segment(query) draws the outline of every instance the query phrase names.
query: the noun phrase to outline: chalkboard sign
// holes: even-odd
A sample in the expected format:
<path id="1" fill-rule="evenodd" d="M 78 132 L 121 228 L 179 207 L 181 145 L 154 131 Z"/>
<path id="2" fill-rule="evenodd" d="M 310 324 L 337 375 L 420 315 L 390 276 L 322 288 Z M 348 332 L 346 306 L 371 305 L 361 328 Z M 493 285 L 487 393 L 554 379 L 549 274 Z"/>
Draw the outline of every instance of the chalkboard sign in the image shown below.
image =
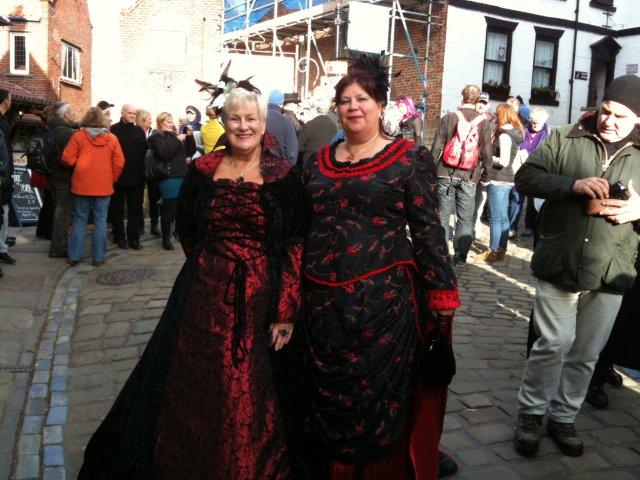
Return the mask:
<path id="1" fill-rule="evenodd" d="M 31 171 L 22 166 L 15 166 L 13 175 L 14 187 L 13 196 L 11 201 L 14 213 L 18 222 L 19 226 L 33 225 L 37 224 L 40 209 L 42 206 L 42 200 L 38 191 L 30 186 Z"/>

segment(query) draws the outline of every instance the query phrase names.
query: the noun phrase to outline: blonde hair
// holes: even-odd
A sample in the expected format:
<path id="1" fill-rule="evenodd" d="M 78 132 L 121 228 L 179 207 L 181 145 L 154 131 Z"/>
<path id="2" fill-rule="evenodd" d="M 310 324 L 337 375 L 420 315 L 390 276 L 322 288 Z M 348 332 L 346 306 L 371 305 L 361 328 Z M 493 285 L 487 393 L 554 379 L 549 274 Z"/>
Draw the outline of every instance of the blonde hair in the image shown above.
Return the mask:
<path id="1" fill-rule="evenodd" d="M 256 93 L 240 88 L 236 88 L 227 95 L 223 107 L 223 119 L 236 105 L 248 104 L 256 107 L 263 122 L 266 122 L 267 110 L 266 105 L 261 101 L 261 97 Z"/>
<path id="2" fill-rule="evenodd" d="M 136 117 L 135 121 L 136 125 L 140 125 L 143 120 L 148 117 L 151 121 L 152 117 L 149 111 L 142 109 L 138 109 L 136 113 Z"/>
<path id="3" fill-rule="evenodd" d="M 96 128 L 96 127 L 109 128 L 110 122 L 108 118 L 105 114 L 100 108 L 96 107 L 92 107 L 87 110 L 80 123 L 81 127 Z"/>
<path id="4" fill-rule="evenodd" d="M 505 103 L 513 108 L 516 113 L 520 111 L 519 110 L 520 103 L 518 99 L 514 97 L 511 97 L 507 99 Z"/>
<path id="5" fill-rule="evenodd" d="M 461 92 L 463 99 L 463 103 L 470 104 L 476 104 L 480 96 L 481 92 L 480 88 L 475 85 L 466 85 Z"/>
<path id="6" fill-rule="evenodd" d="M 158 129 L 161 129 L 161 126 L 164 121 L 168 118 L 174 118 L 171 116 L 173 115 L 168 112 L 162 112 L 157 116 L 156 120 L 156 124 Z"/>

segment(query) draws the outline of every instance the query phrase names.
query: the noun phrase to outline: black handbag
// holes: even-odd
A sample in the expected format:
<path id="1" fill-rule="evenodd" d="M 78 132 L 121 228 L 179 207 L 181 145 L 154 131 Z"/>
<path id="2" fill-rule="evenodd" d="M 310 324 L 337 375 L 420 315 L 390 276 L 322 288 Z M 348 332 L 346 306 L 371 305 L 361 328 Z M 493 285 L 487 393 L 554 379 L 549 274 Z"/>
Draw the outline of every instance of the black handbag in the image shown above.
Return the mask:
<path id="1" fill-rule="evenodd" d="M 170 168 L 167 162 L 162 161 L 156 158 L 151 147 L 148 147 L 145 156 L 145 178 L 149 180 L 160 181 L 165 179 L 170 176 Z"/>
<path id="2" fill-rule="evenodd" d="M 421 344 L 418 356 L 418 370 L 422 385 L 428 387 L 437 387 L 448 386 L 451 382 L 456 372 L 456 363 L 452 347 L 447 338 L 436 328 L 428 332 L 425 341 Z"/>

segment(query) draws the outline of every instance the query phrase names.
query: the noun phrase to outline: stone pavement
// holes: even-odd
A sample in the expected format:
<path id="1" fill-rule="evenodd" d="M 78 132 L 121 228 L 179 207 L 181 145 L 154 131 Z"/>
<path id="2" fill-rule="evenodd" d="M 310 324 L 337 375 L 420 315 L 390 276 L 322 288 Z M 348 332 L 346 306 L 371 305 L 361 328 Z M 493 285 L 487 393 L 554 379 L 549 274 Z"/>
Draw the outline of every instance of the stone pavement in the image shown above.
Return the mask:
<path id="1" fill-rule="evenodd" d="M 40 321 L 33 320 L 31 331 L 41 328 L 30 352 L 10 359 L 20 369 L 10 374 L 28 395 L 22 405 L 13 404 L 17 436 L 11 478 L 74 479 L 82 461 L 83 447 L 107 411 L 137 360 L 158 320 L 183 259 L 181 251 L 165 252 L 157 245 L 147 245 L 141 252 L 117 252 L 104 267 L 82 265 L 65 270 L 55 288 L 48 310 L 44 308 Z M 508 259 L 493 266 L 472 262 L 458 271 L 463 304 L 456 318 L 455 339 L 458 373 L 451 387 L 442 446 L 459 461 L 461 469 L 455 479 L 640 479 L 640 385 L 627 377 L 622 390 L 609 389 L 612 408 L 598 412 L 586 404 L 577 421 L 586 443 L 585 455 L 579 459 L 562 456 L 547 437 L 543 438 L 540 456 L 527 460 L 514 452 L 512 444 L 515 397 L 523 367 L 528 320 L 533 294 L 533 280 L 529 271 L 531 239 L 522 239 L 510 245 Z M 0 342 L 11 345 L 16 334 L 4 336 L 0 329 Z M 16 343 L 11 351 L 23 352 Z"/>

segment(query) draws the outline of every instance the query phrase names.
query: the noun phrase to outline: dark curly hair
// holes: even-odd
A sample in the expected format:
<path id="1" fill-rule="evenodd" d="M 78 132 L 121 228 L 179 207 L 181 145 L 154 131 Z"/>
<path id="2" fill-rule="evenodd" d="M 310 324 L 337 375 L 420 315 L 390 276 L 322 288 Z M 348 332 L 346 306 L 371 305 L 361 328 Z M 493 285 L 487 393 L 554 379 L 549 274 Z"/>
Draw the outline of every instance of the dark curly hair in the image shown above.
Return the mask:
<path id="1" fill-rule="evenodd" d="M 385 65 L 381 55 L 363 54 L 358 55 L 348 68 L 347 73 L 338 83 L 335 88 L 334 103 L 337 105 L 343 92 L 346 87 L 355 83 L 359 85 L 373 98 L 384 106 L 387 104 L 387 96 L 390 86 L 388 75 L 389 67 Z"/>

